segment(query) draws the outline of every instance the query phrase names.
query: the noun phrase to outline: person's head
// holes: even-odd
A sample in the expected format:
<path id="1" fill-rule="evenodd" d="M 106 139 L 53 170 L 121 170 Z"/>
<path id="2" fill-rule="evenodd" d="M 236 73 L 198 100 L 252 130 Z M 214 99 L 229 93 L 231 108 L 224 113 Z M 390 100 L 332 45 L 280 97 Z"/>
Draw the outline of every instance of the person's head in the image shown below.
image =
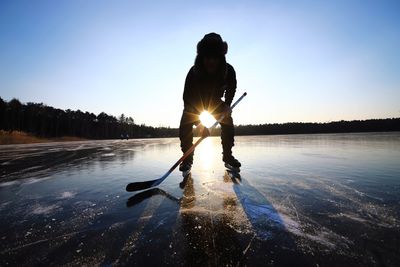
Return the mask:
<path id="1" fill-rule="evenodd" d="M 209 55 L 203 57 L 203 62 L 204 69 L 207 73 L 212 75 L 217 73 L 218 70 L 220 65 L 220 58 L 216 56 Z"/>
<path id="2" fill-rule="evenodd" d="M 225 58 L 226 53 L 228 48 L 227 43 L 222 40 L 221 36 L 215 33 L 209 33 L 204 36 L 202 40 L 197 44 L 197 56 L 195 64 L 199 65 L 200 69 L 202 69 L 206 74 L 211 75 L 216 75 L 224 71 L 226 63 Z"/>

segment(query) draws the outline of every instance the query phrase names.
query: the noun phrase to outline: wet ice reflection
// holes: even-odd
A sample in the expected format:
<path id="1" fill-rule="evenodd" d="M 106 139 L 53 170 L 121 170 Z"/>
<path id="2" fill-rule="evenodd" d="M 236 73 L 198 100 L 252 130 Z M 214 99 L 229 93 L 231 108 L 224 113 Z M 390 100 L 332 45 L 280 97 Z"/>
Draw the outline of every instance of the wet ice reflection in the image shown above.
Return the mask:
<path id="1" fill-rule="evenodd" d="M 225 172 L 221 158 L 220 138 L 207 138 L 196 151 L 192 175 L 184 181 L 179 172 L 175 172 L 158 188 L 133 194 L 123 191 L 128 182 L 154 179 L 163 174 L 181 154 L 178 139 L 156 139 L 121 141 L 97 141 L 16 146 L 4 146 L 0 148 L 0 239 L 0 264 L 27 265 L 41 264 L 100 265 L 148 264 L 207 265 L 211 266 L 272 264 L 369 265 L 379 262 L 389 266 L 398 260 L 400 185 L 400 138 L 398 133 L 268 136 L 238 137 L 233 151 L 243 164 L 241 179 L 233 179 Z"/>

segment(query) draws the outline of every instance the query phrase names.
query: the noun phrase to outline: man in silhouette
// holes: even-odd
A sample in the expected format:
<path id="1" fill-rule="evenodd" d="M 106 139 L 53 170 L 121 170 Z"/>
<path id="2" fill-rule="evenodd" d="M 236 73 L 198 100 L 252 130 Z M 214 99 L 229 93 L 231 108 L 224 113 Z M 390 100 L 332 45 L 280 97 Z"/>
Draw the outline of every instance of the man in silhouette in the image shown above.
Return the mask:
<path id="1" fill-rule="evenodd" d="M 181 148 L 184 154 L 192 145 L 193 141 L 193 125 L 200 125 L 199 115 L 204 109 L 210 113 L 217 119 L 223 114 L 227 114 L 221 124 L 221 135 L 223 151 L 223 160 L 225 164 L 238 169 L 241 165 L 239 161 L 232 156 L 232 148 L 234 145 L 234 129 L 230 106 L 235 95 L 237 83 L 235 71 L 233 67 L 227 63 L 225 57 L 228 48 L 227 43 L 222 40 L 221 36 L 215 33 L 209 33 L 204 36 L 197 45 L 197 54 L 194 65 L 190 69 L 186 77 L 183 96 L 184 108 L 180 123 L 179 133 L 181 144 Z M 182 171 L 190 170 L 193 163 L 193 152 L 181 164 L 179 169 Z M 205 135 L 209 135 L 208 129 L 201 125 L 199 126 Z M 220 98 L 224 97 L 224 101 Z"/>

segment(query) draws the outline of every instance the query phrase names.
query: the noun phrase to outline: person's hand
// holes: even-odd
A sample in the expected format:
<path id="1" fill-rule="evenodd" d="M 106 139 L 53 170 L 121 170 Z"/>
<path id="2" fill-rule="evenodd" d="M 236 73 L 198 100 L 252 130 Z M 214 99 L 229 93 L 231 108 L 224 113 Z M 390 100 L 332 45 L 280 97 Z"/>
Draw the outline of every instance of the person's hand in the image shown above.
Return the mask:
<path id="1" fill-rule="evenodd" d="M 201 124 L 200 125 L 200 132 L 202 137 L 205 138 L 209 136 L 210 136 L 210 132 L 208 128 Z"/>

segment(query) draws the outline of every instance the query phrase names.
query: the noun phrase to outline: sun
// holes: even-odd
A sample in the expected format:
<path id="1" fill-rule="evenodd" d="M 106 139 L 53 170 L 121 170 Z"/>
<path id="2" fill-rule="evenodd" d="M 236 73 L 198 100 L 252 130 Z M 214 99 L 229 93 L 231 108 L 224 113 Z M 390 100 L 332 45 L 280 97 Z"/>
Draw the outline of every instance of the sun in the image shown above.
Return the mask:
<path id="1" fill-rule="evenodd" d="M 200 115 L 200 120 L 201 122 L 205 127 L 210 128 L 215 122 L 216 121 L 214 117 L 207 111 L 203 111 Z"/>

